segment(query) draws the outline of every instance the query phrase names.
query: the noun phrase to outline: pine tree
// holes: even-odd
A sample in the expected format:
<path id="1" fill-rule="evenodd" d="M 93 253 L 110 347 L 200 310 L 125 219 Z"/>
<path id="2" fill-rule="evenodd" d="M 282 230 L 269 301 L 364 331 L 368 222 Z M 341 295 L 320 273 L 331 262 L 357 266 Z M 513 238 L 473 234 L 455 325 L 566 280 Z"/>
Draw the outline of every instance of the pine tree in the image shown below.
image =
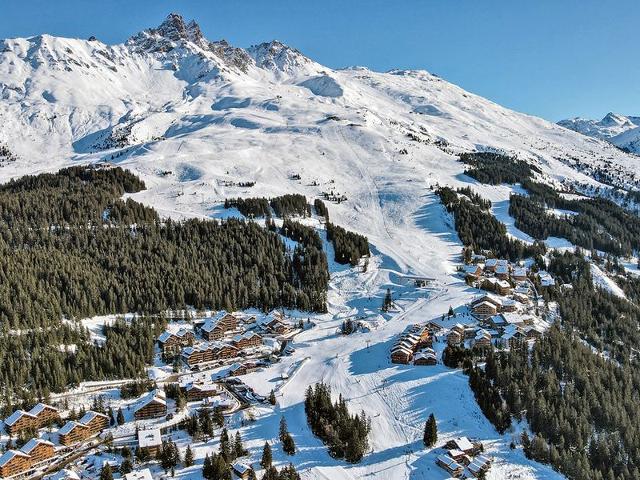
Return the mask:
<path id="1" fill-rule="evenodd" d="M 109 463 L 105 463 L 105 464 L 102 468 L 100 475 L 100 480 L 113 480 L 113 475 L 111 467 Z"/>
<path id="2" fill-rule="evenodd" d="M 391 308 L 393 304 L 391 292 L 389 288 L 388 287 L 383 301 L 382 307 L 382 311 L 384 312 L 388 312 Z"/>
<path id="3" fill-rule="evenodd" d="M 189 444 L 186 449 L 185 455 L 184 458 L 184 463 L 185 467 L 189 467 L 193 465 L 194 463 L 194 459 L 192 450 Z"/>
<path id="4" fill-rule="evenodd" d="M 229 462 L 233 460 L 232 456 L 232 452 L 230 447 L 229 436 L 226 427 L 222 429 L 220 437 L 219 452 L 223 459 L 227 462 Z"/>
<path id="5" fill-rule="evenodd" d="M 288 430 L 287 424 L 285 419 L 284 416 L 282 416 L 279 423 L 279 438 L 281 442 L 284 442 L 285 436 L 289 433 Z"/>
<path id="6" fill-rule="evenodd" d="M 123 412 L 121 408 L 118 408 L 117 414 L 117 418 L 116 418 L 118 425 L 123 425 L 125 422 L 125 420 Z"/>
<path id="7" fill-rule="evenodd" d="M 296 451 L 295 443 L 290 433 L 288 432 L 287 432 L 284 437 L 283 441 L 282 442 L 283 450 L 286 454 L 290 455 L 294 455 Z"/>
<path id="8" fill-rule="evenodd" d="M 260 464 L 262 467 L 266 469 L 272 465 L 272 453 L 271 448 L 268 442 L 265 442 L 261 459 Z"/>
<path id="9" fill-rule="evenodd" d="M 131 472 L 133 470 L 133 466 L 132 462 L 130 458 L 125 458 L 121 464 L 119 470 L 122 476 L 126 475 L 126 474 Z"/>
<path id="10" fill-rule="evenodd" d="M 271 405 L 275 405 L 276 403 L 276 398 L 274 390 L 272 389 L 270 392 L 268 399 L 268 400 Z"/>
<path id="11" fill-rule="evenodd" d="M 247 480 L 257 480 L 257 476 L 253 467 L 251 467 L 248 472 L 248 475 Z"/>
<path id="12" fill-rule="evenodd" d="M 425 424 L 423 439 L 423 442 L 426 447 L 431 447 L 435 445 L 437 441 L 437 425 L 435 417 L 433 413 L 431 413 L 427 420 Z"/>
<path id="13" fill-rule="evenodd" d="M 288 465 L 281 470 L 279 476 L 279 480 L 300 480 L 301 478 L 300 476 L 293 465 L 293 464 L 289 463 L 289 465 Z"/>
<path id="14" fill-rule="evenodd" d="M 237 431 L 235 435 L 233 450 L 234 457 L 237 458 L 245 456 L 248 452 L 245 448 L 242 442 L 242 439 L 239 431 Z"/>

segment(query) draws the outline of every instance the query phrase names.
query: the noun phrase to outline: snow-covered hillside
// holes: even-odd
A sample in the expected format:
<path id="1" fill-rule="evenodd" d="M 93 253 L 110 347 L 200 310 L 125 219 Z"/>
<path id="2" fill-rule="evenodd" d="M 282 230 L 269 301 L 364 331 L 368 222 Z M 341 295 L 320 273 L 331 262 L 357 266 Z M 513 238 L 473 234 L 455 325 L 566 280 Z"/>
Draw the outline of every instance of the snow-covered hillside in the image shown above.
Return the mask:
<path id="1" fill-rule="evenodd" d="M 431 320 L 471 299 L 475 292 L 454 274 L 462 246 L 432 187 L 472 185 L 507 216 L 510 187 L 479 185 L 465 174 L 456 154 L 467 151 L 503 151 L 536 164 L 550 181 L 600 186 L 593 176 L 598 169 L 608 169 L 617 187 L 636 188 L 640 185 L 638 159 L 599 139 L 590 138 L 541 119 L 506 109 L 425 71 L 376 72 L 360 67 L 332 71 L 277 40 L 246 49 L 204 39 L 198 25 L 171 14 L 161 26 L 134 35 L 123 45 L 106 45 L 99 41 L 58 38 L 46 35 L 2 41 L 0 54 L 0 143 L 12 151 L 0 165 L 0 180 L 82 162 L 111 161 L 135 172 L 145 180 L 148 189 L 132 196 L 172 218 L 227 216 L 220 205 L 225 198 L 301 193 L 312 199 L 327 191 L 346 196 L 348 201 L 329 205 L 332 222 L 368 236 L 373 254 L 367 273 L 332 264 L 328 314 L 317 318 L 318 327 L 301 336 L 290 364 L 311 357 L 281 392 L 278 411 L 261 419 L 247 433 L 258 449 L 264 438 L 276 437 L 278 415 L 286 414 L 302 453 L 294 460 L 308 478 L 446 478 L 420 444 L 424 415 L 433 410 L 439 420 L 442 438 L 464 435 L 486 439 L 498 461 L 488 478 L 558 478 L 554 472 L 509 449 L 510 434 L 499 436 L 481 413 L 461 372 L 438 367 L 426 373 L 390 365 L 386 352 L 393 339 L 409 322 Z M 330 458 L 305 426 L 301 399 L 306 386 L 323 379 L 358 408 L 365 408 L 373 418 L 372 451 L 361 466 L 349 466 Z M 334 333 L 346 316 L 367 316 L 378 328 L 346 339 Z M 397 316 L 379 314 L 379 304 L 387 286 L 407 295 L 397 302 Z M 274 371 L 252 373 L 246 381 L 263 394 L 273 387 Z M 405 287 L 407 274 L 434 279 L 428 292 Z M 242 182 L 256 182 L 254 187 L 237 186 Z"/>
<path id="2" fill-rule="evenodd" d="M 627 151 L 635 153 L 640 153 L 640 116 L 626 116 L 610 112 L 600 120 L 595 120 L 580 118 L 578 117 L 561 121 L 557 123 L 564 127 L 594 138 L 608 141 L 617 146 Z"/>

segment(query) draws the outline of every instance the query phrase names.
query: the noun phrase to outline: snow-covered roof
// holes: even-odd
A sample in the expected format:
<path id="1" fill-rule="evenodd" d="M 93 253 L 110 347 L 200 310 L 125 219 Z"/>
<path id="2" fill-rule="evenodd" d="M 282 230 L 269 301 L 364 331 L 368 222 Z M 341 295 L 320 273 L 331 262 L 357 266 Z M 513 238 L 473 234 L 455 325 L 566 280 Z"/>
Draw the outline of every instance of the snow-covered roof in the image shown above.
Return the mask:
<path id="1" fill-rule="evenodd" d="M 59 429 L 57 433 L 60 435 L 65 435 L 71 432 L 74 428 L 79 427 L 85 427 L 77 422 L 73 421 L 68 421 L 64 426 Z"/>
<path id="2" fill-rule="evenodd" d="M 491 338 L 491 335 L 487 331 L 483 329 L 479 329 L 476 333 L 475 340 L 480 340 L 484 338 Z"/>
<path id="3" fill-rule="evenodd" d="M 16 450 L 9 450 L 3 454 L 0 458 L 0 467 L 5 465 L 15 457 L 20 456 L 25 458 L 29 458 L 30 457 L 26 454 L 20 451 Z"/>
<path id="4" fill-rule="evenodd" d="M 75 472 L 67 469 L 64 469 L 52 475 L 43 477 L 46 480 L 80 480 L 80 476 Z"/>
<path id="5" fill-rule="evenodd" d="M 168 331 L 164 331 L 158 338 L 158 340 L 160 343 L 164 343 L 170 339 L 173 335 L 172 333 Z"/>
<path id="6" fill-rule="evenodd" d="M 125 474 L 125 480 L 153 480 L 150 470 L 147 467 L 146 469 L 134 471 L 129 473 Z"/>
<path id="7" fill-rule="evenodd" d="M 448 456 L 444 455 L 440 455 L 436 458 L 441 464 L 445 465 L 452 470 L 458 469 L 463 467 L 459 464 L 452 458 Z"/>
<path id="8" fill-rule="evenodd" d="M 138 443 L 140 447 L 152 447 L 157 446 L 162 444 L 161 433 L 159 429 L 154 429 L 150 430 L 138 430 Z"/>
<path id="9" fill-rule="evenodd" d="M 452 441 L 456 446 L 457 449 L 463 451 L 463 452 L 474 448 L 474 446 L 471 442 L 467 437 L 457 437 L 459 438 L 454 438 Z"/>
<path id="10" fill-rule="evenodd" d="M 395 346 L 391 351 L 392 354 L 398 352 L 399 352 L 411 355 L 413 352 L 409 349 L 403 346 Z"/>
<path id="11" fill-rule="evenodd" d="M 477 265 L 465 265 L 464 268 L 465 273 L 470 274 L 476 274 L 476 272 L 481 268 Z"/>
<path id="12" fill-rule="evenodd" d="M 500 281 L 496 282 L 498 286 L 499 286 L 503 288 L 509 288 L 511 287 L 510 283 L 506 280 L 498 280 Z"/>
<path id="13" fill-rule="evenodd" d="M 43 403 L 37 403 L 28 413 L 35 416 L 36 416 L 40 413 L 46 409 L 51 409 L 56 411 L 58 410 L 54 407 Z"/>
<path id="14" fill-rule="evenodd" d="M 159 390 L 154 390 L 141 399 L 140 403 L 136 406 L 135 411 L 137 411 L 143 408 L 149 404 L 153 402 L 160 403 L 166 406 L 166 400 L 163 392 Z"/>
<path id="15" fill-rule="evenodd" d="M 35 417 L 35 416 L 23 410 L 19 409 L 19 410 L 14 411 L 8 418 L 4 420 L 5 425 L 10 426 L 14 424 L 21 418 L 24 416 Z"/>
<path id="16" fill-rule="evenodd" d="M 107 416 L 98 412 L 92 411 L 87 411 L 79 421 L 79 423 L 85 425 L 92 421 L 94 418 L 99 417 L 108 418 Z"/>
<path id="17" fill-rule="evenodd" d="M 232 466 L 233 470 L 237 472 L 238 474 L 243 475 L 252 468 L 248 465 L 242 462 L 235 462 Z"/>
<path id="18" fill-rule="evenodd" d="M 33 449 L 37 447 L 40 444 L 44 444 L 48 445 L 53 446 L 53 443 L 50 442 L 42 439 L 38 439 L 32 438 L 21 448 L 21 451 L 26 454 L 30 454 Z"/>

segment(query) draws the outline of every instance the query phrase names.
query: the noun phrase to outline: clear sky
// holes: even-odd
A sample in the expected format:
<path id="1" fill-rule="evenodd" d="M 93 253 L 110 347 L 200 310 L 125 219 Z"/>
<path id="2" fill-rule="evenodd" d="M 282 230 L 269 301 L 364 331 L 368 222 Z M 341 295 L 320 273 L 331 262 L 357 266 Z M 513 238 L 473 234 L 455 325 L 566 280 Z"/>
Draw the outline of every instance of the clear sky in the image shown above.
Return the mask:
<path id="1" fill-rule="evenodd" d="M 511 108 L 555 120 L 574 116 L 601 117 L 609 111 L 640 115 L 640 0 L 367 0 L 190 0 L 176 1 L 154 0 L 1 0 L 0 5 L 0 38 L 50 33 L 54 35 L 85 38 L 93 34 L 106 43 L 120 43 L 137 31 L 159 24 L 169 12 L 175 11 L 197 21 L 208 38 L 214 40 L 224 38 L 234 45 L 245 47 L 273 39 L 281 40 L 321 63 L 336 68 L 360 64 L 381 72 L 392 68 L 425 69 L 465 88 Z"/>

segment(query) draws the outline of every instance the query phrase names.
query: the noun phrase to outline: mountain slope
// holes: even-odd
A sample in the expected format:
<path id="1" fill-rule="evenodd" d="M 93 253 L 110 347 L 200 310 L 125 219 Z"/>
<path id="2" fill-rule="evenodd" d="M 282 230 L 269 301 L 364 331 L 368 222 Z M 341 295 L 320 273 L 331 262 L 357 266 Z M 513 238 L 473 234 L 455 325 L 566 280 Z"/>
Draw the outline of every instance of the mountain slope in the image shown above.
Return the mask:
<path id="1" fill-rule="evenodd" d="M 443 439 L 462 434 L 486 438 L 499 460 L 489 478 L 558 478 L 556 474 L 509 450 L 509 436 L 499 436 L 478 410 L 462 373 L 439 367 L 431 376 L 390 365 L 385 356 L 392 339 L 411 322 L 431 320 L 469 300 L 475 293 L 454 275 L 462 246 L 433 189 L 436 185 L 469 186 L 494 202 L 495 209 L 506 213 L 512 186 L 479 185 L 464 174 L 465 166 L 456 159 L 458 153 L 479 150 L 503 151 L 538 165 L 547 180 L 600 188 L 599 171 L 608 171 L 608 181 L 618 187 L 636 188 L 640 181 L 636 158 L 601 140 L 590 138 L 541 119 L 511 111 L 423 71 L 374 72 L 362 67 L 332 71 L 276 40 L 244 50 L 222 41 L 207 41 L 197 25 L 172 14 L 161 25 L 134 35 L 122 45 L 47 36 L 5 40 L 0 48 L 0 142 L 12 152 L 11 161 L 1 162 L 0 180 L 80 162 L 112 161 L 142 176 L 149 189 L 132 195 L 170 217 L 222 217 L 235 214 L 220 207 L 225 198 L 300 193 L 312 199 L 327 191 L 347 196 L 347 201 L 329 205 L 332 222 L 367 235 L 374 251 L 366 273 L 333 264 L 328 313 L 320 327 L 304 334 L 297 353 L 279 367 L 283 372 L 295 362 L 311 357 L 278 401 L 303 432 L 295 439 L 304 447 L 294 461 L 314 472 L 305 478 L 407 478 L 445 478 L 434 465 L 431 451 L 426 458 L 419 443 L 426 407 L 435 411 Z M 360 466 L 344 466 L 321 451 L 318 440 L 308 434 L 300 401 L 307 384 L 323 379 L 358 408 L 375 408 L 373 451 Z M 379 322 L 371 350 L 362 336 L 347 340 L 334 334 L 343 319 L 363 316 Z M 380 296 L 388 288 L 407 293 L 395 318 L 379 315 Z M 263 394 L 273 388 L 273 371 L 254 372 L 246 381 Z M 434 279 L 428 293 L 405 287 L 408 274 Z M 271 433 L 274 420 L 257 422 L 252 434 L 260 445 Z M 252 188 L 240 182 L 256 182 Z"/>
<path id="2" fill-rule="evenodd" d="M 558 124 L 564 127 L 575 131 L 584 135 L 608 141 L 622 149 L 634 153 L 640 153 L 640 117 L 636 116 L 626 116 L 610 112 L 602 119 L 598 121 L 576 117 L 576 118 L 559 121 Z"/>

